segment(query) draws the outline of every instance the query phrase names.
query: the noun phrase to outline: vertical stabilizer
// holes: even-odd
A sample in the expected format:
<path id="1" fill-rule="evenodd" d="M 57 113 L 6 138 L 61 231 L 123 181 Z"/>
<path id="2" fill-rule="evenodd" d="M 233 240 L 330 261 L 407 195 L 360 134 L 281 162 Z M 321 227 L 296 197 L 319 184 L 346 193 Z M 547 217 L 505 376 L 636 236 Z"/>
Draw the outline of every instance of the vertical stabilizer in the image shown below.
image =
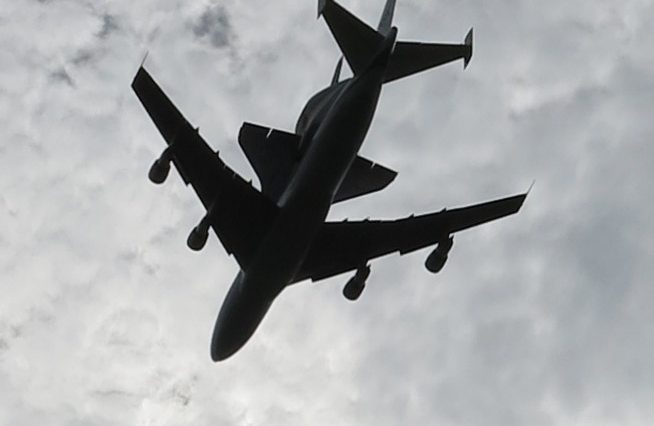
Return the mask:
<path id="1" fill-rule="evenodd" d="M 396 0 L 387 0 L 380 20 L 378 28 L 378 32 L 384 36 L 388 35 L 391 29 L 393 20 L 394 12 L 396 4 Z"/>
<path id="2" fill-rule="evenodd" d="M 331 83 L 331 86 L 338 84 L 340 80 L 340 76 L 343 62 L 343 57 L 341 57 L 337 63 L 336 68 L 335 68 Z"/>

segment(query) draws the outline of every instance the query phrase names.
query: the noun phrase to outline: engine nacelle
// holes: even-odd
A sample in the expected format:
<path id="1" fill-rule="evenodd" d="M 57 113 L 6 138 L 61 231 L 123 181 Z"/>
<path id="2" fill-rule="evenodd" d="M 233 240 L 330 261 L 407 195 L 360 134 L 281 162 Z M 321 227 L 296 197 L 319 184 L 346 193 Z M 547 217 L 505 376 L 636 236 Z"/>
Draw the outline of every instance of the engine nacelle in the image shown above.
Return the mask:
<path id="1" fill-rule="evenodd" d="M 426 269 L 433 273 L 437 273 L 442 270 L 448 258 L 448 254 L 451 249 L 453 245 L 453 237 L 448 237 L 447 239 L 439 242 L 437 246 L 427 258 L 425 264 Z"/>
<path id="2" fill-rule="evenodd" d="M 202 250 L 206 243 L 208 238 L 208 221 L 205 216 L 202 220 L 198 226 L 194 227 L 188 237 L 187 241 L 187 245 L 191 250 L 198 251 Z"/>
<path id="3" fill-rule="evenodd" d="M 149 171 L 148 176 L 151 182 L 158 184 L 162 184 L 166 179 L 169 173 L 170 169 L 171 154 L 168 147 L 162 154 L 152 165 Z"/>
<path id="4" fill-rule="evenodd" d="M 345 298 L 351 301 L 354 301 L 358 299 L 362 293 L 365 287 L 365 282 L 368 277 L 370 273 L 370 266 L 366 266 L 363 268 L 358 269 L 355 275 L 351 278 L 347 282 L 343 289 L 343 294 Z"/>

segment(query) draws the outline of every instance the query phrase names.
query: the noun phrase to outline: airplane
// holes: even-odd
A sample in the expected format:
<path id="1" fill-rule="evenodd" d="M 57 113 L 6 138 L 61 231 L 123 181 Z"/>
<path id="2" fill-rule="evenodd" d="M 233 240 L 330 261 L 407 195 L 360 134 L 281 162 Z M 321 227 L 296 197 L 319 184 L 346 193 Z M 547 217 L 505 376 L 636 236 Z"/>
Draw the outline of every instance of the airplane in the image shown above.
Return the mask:
<path id="1" fill-rule="evenodd" d="M 243 347 L 256 330 L 273 302 L 288 285 L 307 280 L 316 281 L 351 271 L 355 271 L 342 290 L 348 300 L 357 300 L 363 291 L 372 259 L 396 252 L 403 254 L 436 245 L 425 261 L 426 269 L 435 274 L 445 265 L 456 232 L 517 213 L 526 199 L 526 193 L 473 205 L 395 220 L 325 221 L 331 206 L 336 203 L 381 190 L 393 182 L 397 172 L 357 155 L 371 124 L 383 84 L 460 59 L 467 68 L 472 55 L 472 28 L 462 44 L 437 44 L 397 41 L 397 28 L 392 23 L 396 0 L 387 0 L 377 30 L 369 26 L 333 0 L 318 0 L 318 16 L 324 18 L 342 53 L 329 85 L 310 98 L 300 115 L 294 133 L 245 122 L 239 132 L 238 141 L 260 181 L 260 191 L 226 165 L 178 110 L 141 64 L 132 84 L 132 88 L 168 145 L 149 171 L 150 181 L 160 185 L 167 178 L 172 162 L 185 183 L 192 186 L 207 212 L 187 238 L 189 249 L 201 250 L 207 241 L 209 228 L 213 230 L 228 253 L 234 256 L 240 268 L 222 304 L 213 331 L 210 353 L 214 362 L 227 359 Z M 340 78 L 343 56 L 354 75 L 344 80 Z"/>

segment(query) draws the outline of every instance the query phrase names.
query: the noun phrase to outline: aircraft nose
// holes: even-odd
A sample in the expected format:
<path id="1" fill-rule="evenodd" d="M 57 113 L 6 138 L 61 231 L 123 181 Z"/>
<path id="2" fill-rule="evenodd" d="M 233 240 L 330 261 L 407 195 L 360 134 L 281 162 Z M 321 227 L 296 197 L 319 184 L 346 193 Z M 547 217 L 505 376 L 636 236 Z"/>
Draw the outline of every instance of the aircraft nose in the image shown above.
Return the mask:
<path id="1" fill-rule="evenodd" d="M 228 358 L 232 355 L 245 343 L 242 338 L 240 340 L 234 327 L 229 327 L 229 322 L 221 320 L 219 316 L 215 326 L 212 338 L 210 351 L 212 360 L 215 362 L 222 361 Z"/>
<path id="2" fill-rule="evenodd" d="M 223 361 L 229 357 L 229 354 L 221 350 L 221 348 L 214 345 L 212 345 L 211 350 L 211 359 L 215 362 Z"/>
<path id="3" fill-rule="evenodd" d="M 211 346 L 211 357 L 214 362 L 222 361 L 230 357 L 236 350 L 230 350 L 227 345 L 223 344 L 219 341 L 213 340 Z"/>
<path id="4" fill-rule="evenodd" d="M 271 305 L 272 300 L 255 296 L 251 296 L 239 290 L 238 286 L 243 284 L 237 280 L 228 293 L 216 321 L 213 333 L 210 352 L 212 360 L 216 362 L 227 359 L 245 345 L 260 323 Z"/>

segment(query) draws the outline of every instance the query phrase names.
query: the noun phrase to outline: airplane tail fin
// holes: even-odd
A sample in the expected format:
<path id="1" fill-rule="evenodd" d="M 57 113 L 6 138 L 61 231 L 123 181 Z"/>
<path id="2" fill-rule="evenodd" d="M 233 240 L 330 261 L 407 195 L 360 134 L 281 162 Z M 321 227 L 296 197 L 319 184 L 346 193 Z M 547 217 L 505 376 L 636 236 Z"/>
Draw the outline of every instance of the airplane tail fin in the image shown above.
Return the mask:
<path id="1" fill-rule="evenodd" d="M 393 17 L 396 4 L 396 0 L 387 0 L 379 23 L 377 31 L 383 36 L 387 36 L 390 32 L 392 25 Z"/>
<path id="2" fill-rule="evenodd" d="M 340 76 L 343 62 L 343 57 L 342 57 L 338 60 L 331 82 L 331 86 L 334 86 L 338 84 L 340 80 Z"/>
<path id="3" fill-rule="evenodd" d="M 391 31 L 396 0 L 387 0 L 377 30 L 373 29 L 333 0 L 318 0 L 318 17 L 323 16 L 343 54 L 355 75 L 364 72 Z M 462 44 L 434 44 L 410 42 L 397 42 L 392 53 L 384 81 L 388 82 L 414 74 L 462 58 L 466 68 L 472 56 L 472 31 L 471 29 Z"/>

